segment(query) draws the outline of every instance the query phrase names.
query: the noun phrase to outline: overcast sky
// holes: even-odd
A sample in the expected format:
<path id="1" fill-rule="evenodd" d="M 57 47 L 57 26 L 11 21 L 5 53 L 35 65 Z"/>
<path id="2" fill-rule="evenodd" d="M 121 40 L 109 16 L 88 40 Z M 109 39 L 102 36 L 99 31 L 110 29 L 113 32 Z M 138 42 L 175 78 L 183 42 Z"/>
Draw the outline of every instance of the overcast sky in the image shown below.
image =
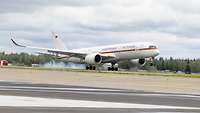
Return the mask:
<path id="1" fill-rule="evenodd" d="M 19 51 L 20 52 L 25 50 L 14 47 L 10 42 L 9 32 L 11 32 L 15 34 L 17 40 L 31 45 L 45 47 L 52 47 L 51 31 L 58 33 L 69 49 L 95 46 L 131 42 L 152 42 L 158 45 L 161 52 L 160 56 L 167 57 L 171 56 L 181 58 L 200 58 L 200 0 L 0 0 L 0 51 L 13 52 Z"/>

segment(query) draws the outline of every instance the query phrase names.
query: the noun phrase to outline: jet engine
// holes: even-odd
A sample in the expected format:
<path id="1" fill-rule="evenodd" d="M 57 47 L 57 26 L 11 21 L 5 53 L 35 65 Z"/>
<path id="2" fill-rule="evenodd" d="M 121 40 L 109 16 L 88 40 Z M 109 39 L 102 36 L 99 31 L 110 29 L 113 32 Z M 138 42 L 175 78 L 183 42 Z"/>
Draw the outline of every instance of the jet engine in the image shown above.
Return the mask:
<path id="1" fill-rule="evenodd" d="M 100 64 L 102 62 L 102 58 L 101 55 L 97 54 L 90 54 L 85 57 L 85 62 L 88 64 Z"/>
<path id="2" fill-rule="evenodd" d="M 144 59 L 133 59 L 129 61 L 132 62 L 130 63 L 136 66 L 144 66 L 146 62 L 146 60 Z"/>

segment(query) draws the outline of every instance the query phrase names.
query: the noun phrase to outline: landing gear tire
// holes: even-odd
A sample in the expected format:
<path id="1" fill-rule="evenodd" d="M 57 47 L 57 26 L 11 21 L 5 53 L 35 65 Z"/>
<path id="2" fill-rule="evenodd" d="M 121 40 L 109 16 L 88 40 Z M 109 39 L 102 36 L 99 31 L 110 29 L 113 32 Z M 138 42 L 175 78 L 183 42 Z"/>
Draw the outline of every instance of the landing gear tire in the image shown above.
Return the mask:
<path id="1" fill-rule="evenodd" d="M 86 70 L 89 70 L 90 69 L 89 66 L 86 66 Z"/>
<path id="2" fill-rule="evenodd" d="M 118 66 L 115 66 L 116 62 L 112 62 L 114 63 L 111 63 L 111 67 L 108 67 L 108 71 L 118 71 L 118 69 L 119 71 Z"/>
<path id="3" fill-rule="evenodd" d="M 112 67 L 108 67 L 108 71 L 117 71 L 120 70 L 116 67 L 117 68 Z"/>
<path id="4" fill-rule="evenodd" d="M 91 66 L 88 67 L 90 68 L 88 69 L 93 70 L 93 67 Z"/>
<path id="5" fill-rule="evenodd" d="M 96 70 L 96 67 L 94 66 L 92 66 L 92 70 Z"/>
<path id="6" fill-rule="evenodd" d="M 87 66 L 86 65 L 86 70 L 96 70 L 96 67 L 91 65 Z"/>

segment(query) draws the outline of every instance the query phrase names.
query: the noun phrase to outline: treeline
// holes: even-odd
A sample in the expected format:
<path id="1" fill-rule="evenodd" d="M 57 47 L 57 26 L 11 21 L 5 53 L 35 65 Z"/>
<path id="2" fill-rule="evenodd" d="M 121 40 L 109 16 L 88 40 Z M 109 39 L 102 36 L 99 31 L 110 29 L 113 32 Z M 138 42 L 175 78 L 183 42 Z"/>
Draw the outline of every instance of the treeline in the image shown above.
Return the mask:
<path id="1" fill-rule="evenodd" d="M 0 60 L 6 60 L 10 63 L 14 65 L 25 66 L 32 66 L 32 64 L 44 64 L 53 60 L 57 60 L 56 59 L 50 56 L 44 55 L 31 55 L 26 53 L 22 53 L 18 54 L 19 53 L 10 54 L 6 54 L 3 52 L 1 53 L 0 54 Z"/>
<path id="2" fill-rule="evenodd" d="M 124 61 L 119 63 L 119 67 L 125 69 L 131 70 L 140 69 L 154 71 L 154 70 L 163 71 L 178 72 L 180 71 L 185 73 L 187 71 L 194 73 L 200 73 L 200 59 L 175 59 L 171 57 L 172 58 L 166 59 L 168 58 L 161 58 L 163 57 L 156 59 L 152 62 L 151 61 L 147 61 L 145 65 L 143 66 L 135 66 L 128 61 Z"/>
<path id="3" fill-rule="evenodd" d="M 155 60 L 153 65 L 158 69 L 156 70 L 167 70 L 171 71 L 176 72 L 180 71 L 185 72 L 187 66 L 189 66 L 191 68 L 191 72 L 196 73 L 200 73 L 200 59 L 173 59 L 172 57 L 169 59 L 165 59 L 161 57 L 162 58 L 156 59 Z"/>
<path id="4" fill-rule="evenodd" d="M 166 71 L 166 70 L 174 72 L 176 72 L 180 71 L 185 72 L 185 70 L 187 66 L 188 65 L 191 70 L 191 72 L 196 73 L 200 73 L 200 59 L 175 59 L 171 57 L 172 58 L 166 59 L 168 58 L 161 58 L 163 57 L 153 60 L 155 61 L 151 64 L 150 60 L 149 62 L 148 60 L 145 66 L 139 68 L 147 70 L 150 69 L 153 69 L 149 67 L 154 67 L 154 69 L 161 71 Z M 22 53 L 18 54 L 17 53 L 13 54 L 6 54 L 3 52 L 1 53 L 0 54 L 0 60 L 6 60 L 10 63 L 14 65 L 28 66 L 32 66 L 32 64 L 44 64 L 51 61 L 60 61 L 54 57 L 53 57 L 46 55 L 31 55 L 26 53 Z M 119 67 L 122 68 L 126 69 L 130 69 L 134 66 L 127 61 L 126 61 L 119 63 Z M 153 64 L 153 66 L 149 66 L 152 65 Z"/>

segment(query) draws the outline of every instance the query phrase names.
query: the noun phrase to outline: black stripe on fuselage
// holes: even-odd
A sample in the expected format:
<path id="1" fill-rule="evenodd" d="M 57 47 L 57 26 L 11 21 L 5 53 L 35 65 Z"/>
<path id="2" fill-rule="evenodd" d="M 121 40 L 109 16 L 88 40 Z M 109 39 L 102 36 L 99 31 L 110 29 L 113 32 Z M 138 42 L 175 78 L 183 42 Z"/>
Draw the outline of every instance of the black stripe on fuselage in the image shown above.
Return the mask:
<path id="1" fill-rule="evenodd" d="M 126 52 L 133 51 L 137 51 L 150 50 L 156 50 L 158 48 L 142 48 L 140 49 L 130 49 L 122 50 L 110 51 L 100 52 L 100 54 L 113 53 Z"/>

